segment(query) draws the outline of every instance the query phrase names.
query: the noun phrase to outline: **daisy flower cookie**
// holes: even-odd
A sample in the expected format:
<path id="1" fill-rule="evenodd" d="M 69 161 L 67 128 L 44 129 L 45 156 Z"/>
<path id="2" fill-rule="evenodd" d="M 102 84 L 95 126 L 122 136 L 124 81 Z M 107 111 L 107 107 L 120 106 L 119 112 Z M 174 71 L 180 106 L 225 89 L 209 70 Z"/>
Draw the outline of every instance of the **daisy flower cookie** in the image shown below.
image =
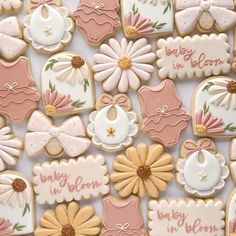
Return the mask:
<path id="1" fill-rule="evenodd" d="M 23 235 L 31 233 L 34 231 L 35 208 L 33 191 L 31 183 L 22 175 L 19 173 L 11 171 L 7 171 L 0 173 L 0 235 Z"/>
<path id="2" fill-rule="evenodd" d="M 96 81 L 101 82 L 102 86 L 105 91 L 112 91 L 116 89 L 122 93 L 127 92 L 130 87 L 133 90 L 137 90 L 141 84 L 150 80 L 152 72 L 154 71 L 154 67 L 150 64 L 155 60 L 155 55 L 152 51 L 152 47 L 147 43 L 147 39 L 143 38 L 140 39 L 135 42 L 131 41 L 128 42 L 124 37 L 119 43 L 116 39 L 111 38 L 107 44 L 102 44 L 100 48 L 100 53 L 96 54 L 94 57 L 95 64 L 93 68 L 95 75 L 94 77 Z"/>
<path id="3" fill-rule="evenodd" d="M 172 157 L 169 153 L 165 153 L 162 144 L 155 144 L 151 146 L 146 145 L 141 143 L 136 147 L 130 147 L 126 149 L 125 154 L 118 155 L 113 165 L 114 172 L 110 175 L 110 180 L 114 183 L 114 187 L 118 192 L 121 197 L 126 197 L 132 194 L 142 197 L 147 193 L 150 197 L 156 198 L 159 196 L 159 192 L 165 191 L 167 187 L 167 183 L 171 181 L 174 177 L 172 171 L 174 168 Z"/>
<path id="4" fill-rule="evenodd" d="M 28 5 L 27 9 L 29 14 L 25 16 L 24 21 L 24 37 L 27 42 L 31 44 L 34 49 L 41 52 L 51 54 L 60 51 L 67 45 L 71 42 L 72 38 L 72 34 L 74 30 L 74 23 L 67 8 L 62 6 L 60 0 L 28 0 Z"/>
<path id="5" fill-rule="evenodd" d="M 96 106 L 97 111 L 92 112 L 89 117 L 90 122 L 87 128 L 88 135 L 92 137 L 92 141 L 94 145 L 100 147 L 104 150 L 112 152 L 117 151 L 131 145 L 138 133 L 138 128 L 137 117 L 136 113 L 132 111 L 131 102 L 127 95 L 123 94 L 119 94 L 113 97 L 113 96 L 104 93 L 98 98 Z"/>
<path id="6" fill-rule="evenodd" d="M 41 81 L 42 95 L 44 106 L 45 113 L 49 116 L 67 115 L 81 112 L 95 108 L 95 101 L 93 77 L 88 63 L 81 56 L 76 53 L 70 52 L 63 52 L 54 55 L 48 59 L 44 66 L 42 70 L 41 77 Z"/>
<path id="7" fill-rule="evenodd" d="M 6 170 L 7 166 L 15 166 L 17 161 L 17 159 L 20 155 L 22 151 L 23 147 L 23 141 L 15 137 L 15 136 L 11 128 L 7 126 L 6 127 L 5 117 L 4 119 L 1 115 L 0 118 L 0 171 Z"/>
<path id="8" fill-rule="evenodd" d="M 100 231 L 101 219 L 95 215 L 95 209 L 91 206 L 88 205 L 81 208 L 78 203 L 74 202 L 70 202 L 69 204 L 62 204 L 58 205 L 55 209 L 50 209 L 44 212 L 44 213 L 40 220 L 39 224 L 34 232 L 34 236 L 53 236 L 57 235 L 64 236 L 71 236 L 82 235 L 86 236 L 99 235 Z"/>
<path id="9" fill-rule="evenodd" d="M 195 134 L 199 136 L 206 137 L 234 137 L 236 134 L 236 124 L 235 120 L 236 110 L 236 81 L 228 77 L 222 76 L 218 76 L 216 77 L 212 77 L 205 80 L 196 88 L 193 99 L 192 113 L 193 119 L 193 129 Z"/>
<path id="10" fill-rule="evenodd" d="M 222 155 L 218 153 L 214 144 L 211 139 L 204 138 L 197 141 L 197 142 L 190 140 L 186 140 L 183 144 L 180 151 L 180 158 L 177 162 L 176 167 L 177 172 L 176 177 L 177 181 L 183 188 L 188 194 L 203 198 L 206 198 L 215 195 L 218 191 L 223 189 L 225 185 L 225 181 L 229 174 L 229 170 L 226 163 L 225 159 Z"/>

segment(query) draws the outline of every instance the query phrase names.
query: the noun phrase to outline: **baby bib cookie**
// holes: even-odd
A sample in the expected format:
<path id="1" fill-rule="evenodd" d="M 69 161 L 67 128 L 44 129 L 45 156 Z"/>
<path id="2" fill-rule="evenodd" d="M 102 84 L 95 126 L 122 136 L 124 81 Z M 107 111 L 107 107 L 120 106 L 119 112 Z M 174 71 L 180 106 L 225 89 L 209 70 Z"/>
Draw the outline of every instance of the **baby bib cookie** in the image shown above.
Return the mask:
<path id="1" fill-rule="evenodd" d="M 27 48 L 27 45 L 25 41 L 21 39 L 22 37 L 22 31 L 21 26 L 18 20 L 15 16 L 11 16 L 4 19 L 0 21 L 0 58 L 1 58 L 8 61 L 13 61 L 19 57 L 19 56 L 23 55 Z"/>
<path id="2" fill-rule="evenodd" d="M 114 172 L 110 176 L 110 180 L 114 183 L 114 187 L 118 192 L 121 197 L 126 197 L 132 194 L 137 195 L 140 197 L 144 197 L 146 193 L 151 197 L 156 198 L 159 196 L 159 192 L 167 190 L 167 185 L 174 177 L 172 171 L 174 167 L 172 156 L 168 153 L 165 153 L 162 145 L 158 144 L 154 144 L 150 146 L 142 143 L 135 147 L 130 147 L 126 149 L 125 154 L 118 155 L 113 165 Z"/>
<path id="3" fill-rule="evenodd" d="M 173 0 L 163 0 L 159 1 L 147 0 L 121 0 L 121 12 L 123 25 L 124 33 L 127 38 L 152 37 L 160 36 L 173 33 L 174 24 Z"/>
<path id="4" fill-rule="evenodd" d="M 141 130 L 145 132 L 150 138 L 161 143 L 165 146 L 169 147 L 174 145 L 178 143 L 180 136 L 187 126 L 190 116 L 186 110 L 181 107 L 182 103 L 176 92 L 174 83 L 170 80 L 166 80 L 156 87 L 150 87 L 144 86 L 139 89 L 138 94 L 140 98 L 143 116 L 144 118 L 142 122 Z"/>
<path id="5" fill-rule="evenodd" d="M 134 235 L 145 236 L 148 234 L 144 228 L 144 222 L 142 218 L 141 213 L 139 209 L 139 199 L 133 196 L 125 200 L 119 200 L 109 196 L 103 199 L 104 214 L 103 215 L 103 227 L 102 231 L 101 236 L 120 235 Z"/>
<path id="6" fill-rule="evenodd" d="M 95 235 L 99 235 L 100 231 L 101 219 L 95 215 L 95 209 L 91 206 L 87 205 L 81 208 L 78 203 L 74 202 L 70 202 L 69 204 L 59 204 L 55 209 L 50 209 L 46 210 L 40 220 L 39 224 L 34 232 L 34 236 L 46 236 L 44 235 L 51 236 L 57 235 L 64 236 L 69 236 L 82 235 L 86 236 Z"/>
<path id="7" fill-rule="evenodd" d="M 76 25 L 85 37 L 90 44 L 94 45 L 98 45 L 107 39 L 111 37 L 121 25 L 120 20 L 118 14 L 120 7 L 119 0 L 81 0 L 80 3 L 74 12 L 73 15 L 76 21 Z"/>
<path id="8" fill-rule="evenodd" d="M 4 0 L 0 2 L 0 15 L 3 14 L 17 13 L 21 11 L 23 6 L 23 0 Z"/>
<path id="9" fill-rule="evenodd" d="M 95 106 L 95 97 L 93 77 L 88 63 L 79 55 L 75 53 L 71 52 L 64 52 L 51 56 L 47 61 L 43 68 L 41 75 L 41 81 L 42 95 L 44 106 L 45 113 L 49 116 L 65 115 L 83 112 L 87 110 L 93 109 Z"/>
<path id="10" fill-rule="evenodd" d="M 7 236 L 20 235 L 24 235 L 29 234 L 33 232 L 35 227 L 35 214 L 34 195 L 31 183 L 21 174 L 17 172 L 13 171 L 6 171 L 1 173 L 0 174 L 0 235 Z"/>
<path id="11" fill-rule="evenodd" d="M 60 203 L 64 201 L 70 202 L 70 201 L 74 200 L 78 201 L 82 199 L 88 199 L 96 197 L 100 195 L 106 195 L 110 189 L 109 184 L 108 169 L 105 162 L 105 158 L 101 155 L 90 155 L 86 157 L 80 157 L 77 159 L 73 159 L 49 162 L 45 162 L 41 164 L 34 165 L 33 170 L 34 178 L 33 176 L 34 190 L 36 194 L 36 199 L 39 204 L 43 204 L 47 203 L 49 204 Z"/>
<path id="12" fill-rule="evenodd" d="M 236 14 L 234 10 L 235 6 L 233 0 L 200 0 L 190 1 L 180 0 L 176 0 L 176 10 L 178 11 L 175 15 L 175 20 L 178 33 L 183 36 L 189 34 L 195 29 L 202 33 L 209 33 L 215 29 L 219 32 L 223 32 L 232 29 L 236 24 Z"/>
<path id="13" fill-rule="evenodd" d="M 11 128 L 7 126 L 6 127 L 6 123 L 4 117 L 0 116 L 0 171 L 6 170 L 5 169 L 9 166 L 15 166 L 17 162 L 17 159 L 20 155 L 22 151 L 23 147 L 23 141 L 20 139 L 15 137 L 15 136 Z"/>
<path id="14" fill-rule="evenodd" d="M 227 138 L 232 137 L 236 135 L 236 124 L 235 120 L 236 110 L 236 81 L 228 77 L 220 76 L 216 77 L 212 77 L 205 80 L 196 88 L 193 98 L 192 113 L 193 129 L 195 134 L 199 136 L 218 137 Z"/>
<path id="15" fill-rule="evenodd" d="M 224 236 L 225 218 L 224 203 L 220 200 L 210 200 L 178 199 L 174 199 L 170 200 L 162 200 L 158 201 L 154 200 L 149 201 L 148 208 L 148 215 L 149 223 L 148 221 L 149 233 L 150 236 L 187 236 L 185 235 L 194 236 Z"/>
<path id="16" fill-rule="evenodd" d="M 27 42 L 36 50 L 45 53 L 52 54 L 56 52 L 60 51 L 67 45 L 71 42 L 72 38 L 72 34 L 74 30 L 74 23 L 71 17 L 67 8 L 62 6 L 59 1 L 55 0 L 28 0 L 28 10 L 29 14 L 25 16 L 24 21 L 24 37 Z"/>
<path id="17" fill-rule="evenodd" d="M 1 78 L 0 83 L 0 113 L 4 115 L 12 121 L 12 122 L 17 123 L 25 121 L 30 115 L 38 106 L 38 102 L 40 98 L 40 94 L 34 86 L 34 82 L 32 78 L 30 64 L 29 59 L 25 57 L 19 57 L 16 61 L 12 62 L 7 62 L 0 59 L 0 74 Z"/>
<path id="18" fill-rule="evenodd" d="M 154 70 L 152 63 L 155 59 L 155 55 L 152 51 L 152 47 L 147 43 L 147 39 L 143 38 L 136 41 L 137 42 L 129 41 L 129 43 L 125 37 L 119 42 L 115 39 L 111 38 L 107 44 L 102 44 L 100 48 L 100 54 L 95 54 L 94 58 L 95 64 L 93 68 L 95 73 L 94 77 L 97 82 L 101 82 L 103 88 L 106 92 L 117 90 L 122 93 L 127 92 L 130 87 L 133 90 L 137 90 L 141 84 L 150 80 L 151 75 Z"/>
<path id="19" fill-rule="evenodd" d="M 206 35 L 194 35 L 193 37 L 187 36 L 183 38 L 179 37 L 173 38 L 170 37 L 166 39 L 159 39 L 157 43 L 157 58 L 158 56 L 157 64 L 159 77 L 162 79 L 166 79 L 169 78 L 174 80 L 177 79 L 192 79 L 196 77 L 200 78 L 204 76 L 208 77 L 214 75 L 225 74 L 229 72 L 231 67 L 230 63 L 231 57 L 229 50 L 230 46 L 228 42 L 228 36 L 222 33 L 218 35 L 214 34 Z"/>
<path id="20" fill-rule="evenodd" d="M 137 114 L 131 110 L 131 102 L 128 96 L 124 94 L 119 94 L 113 97 L 113 96 L 103 93 L 97 100 L 96 107 L 97 111 L 92 112 L 89 117 L 89 124 L 87 128 L 88 135 L 92 138 L 92 143 L 97 146 L 102 148 L 104 150 L 112 152 L 117 151 L 132 144 L 134 140 L 138 133 Z"/>
<path id="21" fill-rule="evenodd" d="M 227 166 L 226 162 L 223 156 L 217 152 L 216 148 L 212 140 L 207 138 L 204 138 L 197 141 L 187 140 L 182 144 L 180 151 L 180 159 L 177 161 L 176 168 L 177 173 L 176 176 L 177 181 L 183 188 L 188 194 L 196 196 L 202 198 L 206 198 L 214 195 L 225 187 L 225 181 L 229 174 L 229 170 Z"/>
<path id="22" fill-rule="evenodd" d="M 27 127 L 27 132 L 25 136 L 25 150 L 28 156 L 35 156 L 41 152 L 41 151 L 45 150 L 48 155 L 52 158 L 56 158 L 62 156 L 64 153 L 70 157 L 76 157 L 85 152 L 88 148 L 92 142 L 86 137 L 86 131 L 82 121 L 79 116 L 74 116 L 67 119 L 59 126 L 54 125 L 52 121 L 46 115 L 39 111 L 34 111 L 29 120 Z"/>

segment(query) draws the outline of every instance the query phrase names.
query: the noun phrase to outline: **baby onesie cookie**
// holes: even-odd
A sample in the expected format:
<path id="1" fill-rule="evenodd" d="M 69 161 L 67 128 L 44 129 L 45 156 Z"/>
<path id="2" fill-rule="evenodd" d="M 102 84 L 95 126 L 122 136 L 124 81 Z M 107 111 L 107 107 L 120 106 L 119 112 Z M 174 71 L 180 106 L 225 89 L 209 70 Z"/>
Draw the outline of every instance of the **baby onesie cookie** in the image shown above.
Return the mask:
<path id="1" fill-rule="evenodd" d="M 42 96 L 44 105 L 44 109 L 45 113 L 49 116 L 64 115 L 77 113 L 92 109 L 94 108 L 95 101 L 93 77 L 88 64 L 81 56 L 76 53 L 70 52 L 63 52 L 54 55 L 48 59 L 46 63 L 43 68 L 41 75 L 41 82 Z"/>
<path id="2" fill-rule="evenodd" d="M 138 133 L 138 129 L 137 116 L 135 112 L 131 111 L 131 102 L 128 96 L 124 94 L 119 94 L 113 97 L 113 96 L 103 93 L 97 100 L 96 107 L 97 111 L 92 112 L 89 117 L 89 124 L 87 128 L 88 135 L 92 137 L 92 141 L 94 145 L 100 147 L 104 150 L 112 152 L 117 151 L 131 145 Z"/>
<path id="3" fill-rule="evenodd" d="M 73 159 L 49 162 L 45 162 L 41 164 L 34 165 L 33 170 L 34 178 L 33 176 L 34 190 L 36 194 L 36 199 L 39 204 L 45 204 L 43 203 L 53 204 L 56 202 L 60 203 L 64 201 L 70 202 L 70 201 L 74 200 L 78 201 L 82 199 L 88 199 L 96 197 L 100 195 L 106 195 L 110 190 L 108 173 L 108 169 L 105 162 L 105 158 L 101 155 L 90 155 L 86 157 L 80 157 L 77 159 Z"/>
<path id="4" fill-rule="evenodd" d="M 17 172 L 13 171 L 7 171 L 0 173 L 0 235 L 5 236 L 21 235 L 25 235 L 33 232 L 35 227 L 35 214 L 34 195 L 31 183 L 21 174 Z"/>
<path id="5" fill-rule="evenodd" d="M 232 28 L 236 25 L 236 14 L 234 11 L 234 0 L 198 0 L 192 1 L 180 0 L 176 0 L 176 10 L 178 11 L 175 15 L 175 20 L 178 33 L 183 36 L 189 34 L 196 29 L 202 33 L 209 33 L 215 29 L 219 32 L 227 31 Z"/>
<path id="6" fill-rule="evenodd" d="M 177 79 L 192 79 L 196 77 L 200 78 L 204 76 L 208 77 L 212 75 L 226 74 L 230 71 L 231 65 L 231 56 L 229 51 L 230 47 L 228 40 L 228 36 L 222 33 L 218 35 L 214 34 L 206 35 L 194 35 L 193 37 L 187 36 L 183 38 L 179 37 L 173 38 L 170 37 L 166 39 L 159 39 L 157 43 L 157 56 L 158 58 L 157 63 L 159 78 L 164 79 L 169 78 L 174 80 Z"/>
<path id="7" fill-rule="evenodd" d="M 126 197 L 132 194 L 138 195 L 139 197 L 143 197 L 146 193 L 150 196 L 154 198 L 158 197 L 160 191 L 164 191 L 167 189 L 167 185 L 174 177 L 172 171 L 174 167 L 172 156 L 168 153 L 165 153 L 162 145 L 158 144 L 154 144 L 150 146 L 142 143 L 135 147 L 131 147 L 127 148 L 125 154 L 118 155 L 113 165 L 114 172 L 110 176 L 110 180 L 114 183 L 114 187 L 118 192 L 121 197 Z"/>
<path id="8" fill-rule="evenodd" d="M 6 123 L 4 117 L 0 116 L 0 171 L 2 171 L 6 169 L 8 165 L 11 166 L 15 166 L 17 161 L 17 159 L 20 155 L 22 151 L 23 147 L 23 143 L 21 139 L 15 137 L 15 136 L 11 128 L 7 126 L 6 127 Z"/>
<path id="9" fill-rule="evenodd" d="M 174 84 L 171 80 L 165 80 L 156 87 L 141 87 L 138 92 L 140 99 L 142 110 L 143 116 L 144 118 L 142 122 L 141 130 L 145 132 L 150 138 L 156 141 L 160 142 L 167 147 L 172 146 L 178 143 L 180 136 L 187 126 L 190 116 L 186 110 L 181 107 L 182 103 L 176 92 Z"/>
<path id="10" fill-rule="evenodd" d="M 13 17 L 8 17 L 0 21 L 0 58 L 4 58 L 3 59 L 8 61 L 12 61 L 18 58 L 19 56 L 23 55 L 27 48 L 27 46 L 26 42 L 21 39 L 22 35 L 22 31 L 21 26 L 19 22 L 15 16 L 11 16 Z"/>
<path id="11" fill-rule="evenodd" d="M 34 86 L 34 82 L 32 78 L 30 66 L 29 59 L 25 57 L 20 57 L 15 61 L 10 63 L 0 59 L 0 74 L 1 78 L 0 83 L 0 113 L 8 117 L 11 121 L 16 123 L 25 121 L 28 117 L 38 106 L 38 102 L 40 98 L 40 94 Z"/>
<path id="12" fill-rule="evenodd" d="M 149 233 L 150 236 L 215 236 L 224 236 L 225 219 L 224 203 L 220 200 L 210 200 L 178 199 L 173 199 L 171 200 L 162 200 L 158 201 L 154 200 L 149 201 L 148 207 L 149 209 L 148 215 L 149 223 L 148 221 Z"/>
<path id="13" fill-rule="evenodd" d="M 145 236 L 148 234 L 144 228 L 144 222 L 142 218 L 141 213 L 139 209 L 139 199 L 133 196 L 128 199 L 124 200 L 118 200 L 110 196 L 103 199 L 104 214 L 103 215 L 103 227 L 102 231 L 101 236 L 111 236 L 131 235 Z"/>
<path id="14" fill-rule="evenodd" d="M 233 190 L 229 196 L 227 201 L 226 210 L 226 223 L 225 236 L 235 236 L 236 234 L 236 209 L 235 205 L 236 199 L 236 190 Z"/>
<path id="15" fill-rule="evenodd" d="M 220 76 L 216 77 L 212 77 L 205 80 L 196 88 L 193 98 L 192 113 L 193 129 L 195 134 L 199 136 L 218 137 L 227 138 L 236 136 L 236 124 L 235 120 L 236 110 L 236 81 L 228 77 Z"/>
<path id="16" fill-rule="evenodd" d="M 59 0 L 28 0 L 28 10 L 29 14 L 25 16 L 24 21 L 24 37 L 27 42 L 31 44 L 34 49 L 41 52 L 46 53 L 52 54 L 56 52 L 60 51 L 67 45 L 71 42 L 72 38 L 72 34 L 74 30 L 74 23 L 71 17 L 67 8 L 62 6 Z"/>
<path id="17" fill-rule="evenodd" d="M 29 120 L 27 127 L 27 132 L 25 136 L 25 150 L 28 156 L 35 156 L 41 152 L 41 151 L 45 150 L 48 155 L 52 158 L 56 158 L 62 156 L 64 153 L 70 157 L 76 157 L 85 152 L 88 148 L 92 142 L 86 137 L 86 131 L 82 121 L 79 116 L 74 116 L 67 119 L 59 126 L 54 125 L 52 121 L 46 115 L 39 111 L 34 111 Z"/>
<path id="18" fill-rule="evenodd" d="M 95 209 L 91 206 L 88 205 L 81 208 L 79 204 L 75 202 L 71 202 L 68 204 L 60 204 L 54 209 L 56 210 L 52 209 L 46 210 L 40 220 L 39 224 L 34 232 L 34 236 L 56 236 L 54 235 L 63 236 L 70 236 L 81 235 L 86 236 L 95 235 L 99 235 L 101 226 L 101 219 L 95 215 Z"/>
<path id="19" fill-rule="evenodd" d="M 147 0 L 121 0 L 121 12 L 123 25 L 124 33 L 127 38 L 150 37 L 154 37 L 169 34 L 173 32 L 174 25 L 173 0 L 163 0 L 159 1 Z"/>
<path id="20" fill-rule="evenodd" d="M 231 176 L 234 182 L 236 182 L 236 138 L 233 138 L 230 143 L 229 150 L 229 154 L 230 164 L 229 164 Z"/>
<path id="21" fill-rule="evenodd" d="M 19 13 L 22 9 L 23 5 L 23 0 L 1 0 L 0 3 L 0 14 Z"/>
<path id="22" fill-rule="evenodd" d="M 105 91 L 112 91 L 117 90 L 122 93 L 127 92 L 130 87 L 133 90 L 137 90 L 140 86 L 140 84 L 148 81 L 151 77 L 151 75 L 154 70 L 152 63 L 155 59 L 155 55 L 152 51 L 152 47 L 147 43 L 147 39 L 143 38 L 136 41 L 137 42 L 129 41 L 129 43 L 125 37 L 119 42 L 115 39 L 110 39 L 108 44 L 102 44 L 100 48 L 100 53 L 95 55 L 94 58 L 95 64 L 93 68 L 95 75 L 94 77 L 96 81 L 101 82 L 102 86 Z"/>
<path id="23" fill-rule="evenodd" d="M 111 37 L 121 25 L 119 15 L 118 17 L 118 12 L 120 8 L 119 0 L 81 0 L 77 8 L 73 14 L 76 20 L 76 25 L 85 37 L 89 43 L 94 45 L 98 45 L 107 39 Z"/>
<path id="24" fill-rule="evenodd" d="M 226 162 L 223 156 L 217 152 L 215 145 L 212 140 L 207 138 L 204 138 L 197 141 L 187 140 L 182 144 L 180 151 L 180 159 L 177 161 L 176 168 L 177 173 L 176 176 L 177 181 L 183 188 L 187 193 L 198 197 L 205 198 L 215 195 L 219 191 L 223 189 L 225 185 L 225 181 L 229 174 L 229 170 L 227 166 Z"/>

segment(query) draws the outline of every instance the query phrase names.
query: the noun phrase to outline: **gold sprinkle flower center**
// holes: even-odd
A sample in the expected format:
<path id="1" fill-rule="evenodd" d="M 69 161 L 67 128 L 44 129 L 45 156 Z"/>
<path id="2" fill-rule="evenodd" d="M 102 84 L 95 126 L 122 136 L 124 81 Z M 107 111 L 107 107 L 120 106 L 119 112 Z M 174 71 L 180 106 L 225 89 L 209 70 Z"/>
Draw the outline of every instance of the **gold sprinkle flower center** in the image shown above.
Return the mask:
<path id="1" fill-rule="evenodd" d="M 73 227 L 69 224 L 64 226 L 63 227 L 61 233 L 62 236 L 75 236 L 75 231 Z"/>
<path id="2" fill-rule="evenodd" d="M 20 193 L 18 192 L 23 192 L 26 188 L 27 186 L 24 180 L 20 179 L 21 178 L 16 178 L 11 185 L 12 185 L 12 187 L 14 191 Z"/>
<path id="3" fill-rule="evenodd" d="M 85 63 L 85 62 L 82 58 L 78 56 L 74 56 L 71 61 L 71 63 L 72 67 L 78 69 L 76 68 L 81 68 Z"/>
<path id="4" fill-rule="evenodd" d="M 132 68 L 132 61 L 130 57 L 126 56 L 121 56 L 123 57 L 119 58 L 118 63 L 119 67 L 123 70 L 126 70 L 130 68 L 131 66 Z"/>
<path id="5" fill-rule="evenodd" d="M 130 26 L 126 26 L 125 29 L 125 34 L 131 37 L 134 37 L 138 35 L 138 29 L 136 27 L 129 25 Z"/>
<path id="6" fill-rule="evenodd" d="M 46 105 L 45 108 L 46 113 L 56 113 L 56 108 L 54 106 L 50 105 Z"/>
<path id="7" fill-rule="evenodd" d="M 149 166 L 147 166 L 143 165 L 145 166 L 140 166 L 137 170 L 137 175 L 143 180 L 144 180 L 148 179 L 151 174 L 151 170 Z"/>
<path id="8" fill-rule="evenodd" d="M 196 130 L 198 134 L 206 134 L 207 132 L 207 127 L 205 125 L 201 124 L 196 126 Z"/>
<path id="9" fill-rule="evenodd" d="M 236 93 L 236 81 L 230 81 L 227 85 L 227 89 L 229 93 Z"/>

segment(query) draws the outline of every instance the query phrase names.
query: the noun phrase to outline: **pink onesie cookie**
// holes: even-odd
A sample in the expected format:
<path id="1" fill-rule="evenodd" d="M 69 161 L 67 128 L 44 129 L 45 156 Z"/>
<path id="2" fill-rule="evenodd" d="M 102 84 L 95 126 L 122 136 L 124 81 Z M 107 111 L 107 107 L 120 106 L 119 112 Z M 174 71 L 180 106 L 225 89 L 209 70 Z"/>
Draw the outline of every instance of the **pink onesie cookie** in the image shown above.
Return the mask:
<path id="1" fill-rule="evenodd" d="M 25 57 L 20 57 L 19 59 L 11 63 L 6 62 L 0 59 L 0 73 L 1 77 L 0 84 L 0 112 L 10 118 L 14 122 L 22 122 L 37 108 L 39 99 L 40 99 L 40 94 L 34 86 L 30 69 L 29 59 Z"/>

